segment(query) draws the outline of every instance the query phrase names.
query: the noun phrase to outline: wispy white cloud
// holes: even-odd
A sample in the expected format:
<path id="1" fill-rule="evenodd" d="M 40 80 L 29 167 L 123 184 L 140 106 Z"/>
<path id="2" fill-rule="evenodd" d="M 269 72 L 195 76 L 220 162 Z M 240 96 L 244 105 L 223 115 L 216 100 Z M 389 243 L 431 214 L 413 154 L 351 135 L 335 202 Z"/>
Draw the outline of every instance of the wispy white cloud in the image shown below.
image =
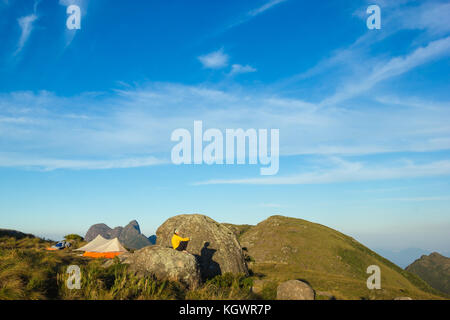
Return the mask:
<path id="1" fill-rule="evenodd" d="M 382 81 L 398 76 L 407 72 L 418 66 L 443 57 L 450 56 L 450 36 L 437 40 L 433 41 L 423 47 L 420 47 L 416 49 L 411 53 L 405 56 L 395 57 L 387 61 L 383 61 L 376 64 L 370 72 L 346 84 L 342 87 L 333 95 L 323 100 L 321 105 L 337 103 L 355 96 L 367 91 L 372 88 L 377 84 Z"/>
<path id="2" fill-rule="evenodd" d="M 450 18 L 450 4 L 445 1 L 437 1 L 418 3 L 407 1 L 378 1 L 382 11 L 382 27 L 381 32 L 374 32 L 368 31 L 364 33 L 348 46 L 332 50 L 329 55 L 307 70 L 279 81 L 278 86 L 283 87 L 300 82 L 312 77 L 330 74 L 336 79 L 338 83 L 343 82 L 352 87 L 357 91 L 364 90 L 363 84 L 358 88 L 354 84 L 363 81 L 365 86 L 371 87 L 369 82 L 360 75 L 367 75 L 367 66 L 375 65 L 379 68 L 390 61 L 385 56 L 390 53 L 386 52 L 382 57 L 374 56 L 372 50 L 373 46 L 400 32 L 407 30 L 412 30 L 420 32 L 412 41 L 411 46 L 418 48 L 425 48 L 430 45 L 435 45 L 437 41 L 446 39 L 450 31 L 450 26 L 447 22 Z M 364 6 L 353 15 L 362 20 L 368 19 Z M 340 90 L 349 90 L 344 86 L 340 86 Z M 342 97 L 350 93 L 342 93 Z M 337 93 L 336 99 L 341 94 Z M 373 4 L 369 0 L 367 4 Z M 393 76 L 398 75 L 393 72 Z"/>
<path id="3" fill-rule="evenodd" d="M 15 50 L 13 55 L 15 56 L 19 54 L 21 52 L 29 38 L 34 28 L 34 24 L 38 19 L 39 18 L 37 14 L 37 8 L 41 1 L 42 0 L 35 0 L 33 6 L 33 13 L 26 16 L 23 16 L 17 19 L 21 32 L 18 42 L 16 50 Z"/>
<path id="4" fill-rule="evenodd" d="M 450 128 L 447 123 L 450 116 L 450 105 L 448 101 L 434 101 L 432 113 L 426 104 L 416 100 L 416 106 L 401 105 L 394 101 L 377 102 L 375 106 L 366 106 L 363 110 L 332 107 L 321 107 L 298 99 L 288 98 L 271 93 L 269 88 L 246 90 L 240 87 L 218 87 L 211 85 L 200 85 L 192 86 L 169 83 L 151 83 L 140 87 L 128 86 L 116 91 L 100 94 L 83 94 L 71 97 L 58 96 L 49 92 L 15 92 L 8 94 L 0 94 L 0 150 L 4 151 L 3 164 L 8 154 L 20 154 L 24 159 L 14 155 L 9 163 L 25 164 L 27 159 L 50 159 L 49 167 L 54 166 L 51 159 L 60 159 L 82 161 L 145 158 L 150 156 L 164 160 L 169 159 L 171 147 L 170 135 L 173 130 L 179 128 L 192 129 L 193 120 L 202 120 L 205 127 L 223 129 L 229 128 L 280 128 L 280 155 L 362 155 L 391 152 L 449 150 L 450 146 Z"/>
<path id="5" fill-rule="evenodd" d="M 133 168 L 167 164 L 167 160 L 158 159 L 152 156 L 131 158 L 108 159 L 86 160 L 63 159 L 55 158 L 41 158 L 28 155 L 10 154 L 0 153 L 0 167 L 13 167 L 36 168 L 41 170 L 48 171 L 59 169 L 86 170 L 101 170 L 110 169 Z"/>
<path id="6" fill-rule="evenodd" d="M 18 19 L 18 23 L 20 27 L 21 31 L 21 34 L 18 42 L 16 52 L 15 50 L 14 55 L 16 55 L 20 53 L 24 47 L 30 35 L 33 30 L 33 24 L 38 18 L 38 16 L 34 13 L 29 15 L 21 17 Z"/>
<path id="7" fill-rule="evenodd" d="M 283 207 L 279 204 L 275 203 L 263 203 L 259 204 L 260 207 L 269 208 L 278 208 Z"/>
<path id="8" fill-rule="evenodd" d="M 446 1 L 431 1 L 427 2 L 424 2 L 419 5 L 411 6 L 397 6 L 396 10 L 391 15 L 390 20 L 391 24 L 397 26 L 398 29 L 421 30 L 425 31 L 427 35 L 436 36 L 443 35 L 450 32 L 450 26 L 448 22 L 450 18 L 450 4 Z"/>
<path id="9" fill-rule="evenodd" d="M 221 32 L 231 29 L 247 22 L 265 12 L 284 2 L 288 1 L 286 0 L 270 0 L 266 2 L 266 3 L 247 12 L 242 16 L 238 19 L 221 30 Z"/>
<path id="10" fill-rule="evenodd" d="M 268 10 L 281 3 L 287 1 L 285 0 L 270 0 L 263 5 L 257 8 L 253 9 L 248 12 L 248 15 L 252 17 L 256 16 Z"/>
<path id="11" fill-rule="evenodd" d="M 450 200 L 450 197 L 405 197 L 401 198 L 386 198 L 380 199 L 378 200 L 385 201 L 392 201 L 411 202 L 415 202 L 434 201 L 445 201 Z"/>
<path id="12" fill-rule="evenodd" d="M 238 64 L 233 64 L 230 72 L 229 75 L 232 76 L 245 73 L 250 73 L 255 72 L 258 70 L 249 65 L 245 65 L 245 66 Z"/>
<path id="13" fill-rule="evenodd" d="M 333 168 L 324 170 L 318 169 L 302 173 L 285 176 L 276 176 L 268 178 L 228 179 L 219 179 L 203 181 L 195 183 L 195 185 L 226 184 L 240 184 L 263 185 L 291 185 L 314 184 L 322 184 L 363 181 L 385 180 L 426 177 L 441 176 L 445 176 L 450 175 L 450 161 L 446 160 L 433 162 L 422 164 L 408 163 L 402 166 L 383 166 L 369 165 L 359 162 L 352 162 L 341 160 L 334 161 L 337 165 Z"/>
<path id="14" fill-rule="evenodd" d="M 59 0 L 59 4 L 64 6 L 68 6 L 73 4 L 77 5 L 82 1 L 76 0 Z"/>
<path id="15" fill-rule="evenodd" d="M 216 69 L 225 68 L 228 64 L 229 56 L 223 52 L 223 48 L 218 50 L 198 57 L 199 60 L 205 68 Z"/>
<path id="16" fill-rule="evenodd" d="M 412 108 L 418 108 L 424 110 L 435 111 L 444 110 L 450 107 L 449 103 L 438 102 L 428 99 L 429 100 L 424 100 L 420 98 L 412 96 L 402 97 L 391 95 L 385 95 L 381 96 L 375 96 L 375 100 L 384 105 L 400 106 Z"/>

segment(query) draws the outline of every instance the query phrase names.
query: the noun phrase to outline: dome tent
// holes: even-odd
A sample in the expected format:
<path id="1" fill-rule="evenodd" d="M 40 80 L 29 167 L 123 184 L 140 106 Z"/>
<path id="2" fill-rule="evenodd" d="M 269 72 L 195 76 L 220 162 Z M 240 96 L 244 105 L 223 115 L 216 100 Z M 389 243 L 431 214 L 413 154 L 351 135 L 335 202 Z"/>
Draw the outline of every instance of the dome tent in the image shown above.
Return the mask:
<path id="1" fill-rule="evenodd" d="M 84 246 L 75 250 L 80 251 L 84 251 L 83 256 L 95 258 L 112 258 L 123 253 L 127 251 L 121 244 L 117 238 L 109 240 L 104 238 L 99 234 L 95 239 L 88 243 Z"/>

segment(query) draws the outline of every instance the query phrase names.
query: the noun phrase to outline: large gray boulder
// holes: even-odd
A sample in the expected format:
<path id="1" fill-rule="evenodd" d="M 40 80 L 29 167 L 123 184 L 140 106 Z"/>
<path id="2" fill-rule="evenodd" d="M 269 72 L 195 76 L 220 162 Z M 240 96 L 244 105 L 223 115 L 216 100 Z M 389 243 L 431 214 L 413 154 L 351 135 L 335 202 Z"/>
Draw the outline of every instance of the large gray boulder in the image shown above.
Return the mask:
<path id="1" fill-rule="evenodd" d="M 92 225 L 87 232 L 85 236 L 85 241 L 92 241 L 96 236 L 100 234 L 103 238 L 109 239 L 118 238 L 122 245 L 130 249 L 140 249 L 147 246 L 152 245 L 152 244 L 148 238 L 140 232 L 140 228 L 138 222 L 134 220 L 124 227 L 119 226 L 112 229 L 110 227 L 103 223 Z"/>
<path id="2" fill-rule="evenodd" d="M 277 300 L 315 300 L 315 293 L 313 289 L 309 285 L 304 282 L 297 280 L 289 280 L 278 285 L 277 291 Z"/>
<path id="3" fill-rule="evenodd" d="M 156 231 L 157 239 L 157 244 L 166 247 L 171 247 L 171 239 L 175 229 L 179 230 L 182 237 L 188 237 L 191 239 L 186 250 L 197 257 L 203 279 L 211 278 L 217 275 L 229 272 L 235 274 L 239 273 L 248 274 L 248 270 L 241 247 L 233 232 L 223 225 L 204 215 L 196 214 L 186 214 L 172 217 L 165 221 Z"/>
<path id="4" fill-rule="evenodd" d="M 199 268 L 195 257 L 190 254 L 155 245 L 156 246 L 149 246 L 132 253 L 126 254 L 120 259 L 122 263 L 129 264 L 128 270 L 139 276 L 152 275 L 161 280 L 177 281 L 190 288 L 193 289 L 197 288 L 201 282 L 201 278 Z"/>

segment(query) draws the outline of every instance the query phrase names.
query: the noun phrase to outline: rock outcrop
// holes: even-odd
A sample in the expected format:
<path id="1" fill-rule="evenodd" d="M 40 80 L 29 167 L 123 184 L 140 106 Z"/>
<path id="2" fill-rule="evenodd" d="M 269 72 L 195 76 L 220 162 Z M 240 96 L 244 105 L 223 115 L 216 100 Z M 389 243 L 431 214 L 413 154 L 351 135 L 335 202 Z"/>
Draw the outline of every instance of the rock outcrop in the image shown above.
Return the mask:
<path id="1" fill-rule="evenodd" d="M 188 237 L 191 239 L 186 250 L 191 254 L 195 255 L 200 266 L 201 275 L 204 280 L 226 272 L 248 274 L 248 270 L 246 265 L 241 247 L 233 232 L 223 225 L 206 216 L 198 214 L 187 214 L 172 217 L 165 221 L 158 229 L 156 233 L 157 237 L 157 244 L 166 247 L 171 247 L 171 240 L 175 229 L 178 229 L 182 237 Z"/>
<path id="2" fill-rule="evenodd" d="M 100 234 L 103 237 L 107 239 L 111 239 L 119 236 L 123 228 L 121 227 L 117 227 L 113 229 L 110 228 L 110 227 L 103 223 L 98 223 L 100 224 L 95 224 L 90 227 L 86 233 L 85 237 L 85 241 L 92 241 L 96 236 Z"/>
<path id="3" fill-rule="evenodd" d="M 99 234 L 107 239 L 112 239 L 117 237 L 121 243 L 121 244 L 130 249 L 140 249 L 147 246 L 152 245 L 152 244 L 148 238 L 140 232 L 140 228 L 138 222 L 134 220 L 124 227 L 117 227 L 113 229 L 103 223 L 92 225 L 87 232 L 85 236 L 85 241 L 91 241 Z"/>
<path id="4" fill-rule="evenodd" d="M 315 293 L 313 289 L 309 285 L 304 282 L 297 280 L 289 280 L 278 285 L 277 291 L 277 300 L 315 300 Z"/>
<path id="5" fill-rule="evenodd" d="M 168 248 L 155 245 L 153 246 L 148 246 L 133 253 L 124 255 L 121 258 L 122 263 L 129 264 L 129 271 L 134 273 L 139 276 L 152 275 L 161 280 L 177 281 L 190 288 L 195 289 L 200 285 L 201 281 L 200 271 L 196 259 L 193 255 Z"/>
<path id="6" fill-rule="evenodd" d="M 146 236 L 141 233 L 139 225 L 137 221 L 133 219 L 128 225 L 124 227 L 119 236 L 119 241 L 129 248 L 135 249 L 139 249 L 153 244 L 150 241 Z"/>

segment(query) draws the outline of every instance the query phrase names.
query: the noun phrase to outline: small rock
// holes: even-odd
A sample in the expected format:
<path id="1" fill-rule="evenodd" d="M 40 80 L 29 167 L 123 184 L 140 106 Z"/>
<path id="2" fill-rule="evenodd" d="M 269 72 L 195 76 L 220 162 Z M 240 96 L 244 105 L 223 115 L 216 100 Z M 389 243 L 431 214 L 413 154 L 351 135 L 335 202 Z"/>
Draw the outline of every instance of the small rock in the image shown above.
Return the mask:
<path id="1" fill-rule="evenodd" d="M 412 298 L 408 297 L 398 297 L 394 298 L 394 300 L 414 300 Z"/>
<path id="2" fill-rule="evenodd" d="M 313 289 L 309 285 L 304 282 L 297 280 L 289 280 L 278 285 L 277 291 L 277 300 L 315 300 L 315 293 Z"/>

